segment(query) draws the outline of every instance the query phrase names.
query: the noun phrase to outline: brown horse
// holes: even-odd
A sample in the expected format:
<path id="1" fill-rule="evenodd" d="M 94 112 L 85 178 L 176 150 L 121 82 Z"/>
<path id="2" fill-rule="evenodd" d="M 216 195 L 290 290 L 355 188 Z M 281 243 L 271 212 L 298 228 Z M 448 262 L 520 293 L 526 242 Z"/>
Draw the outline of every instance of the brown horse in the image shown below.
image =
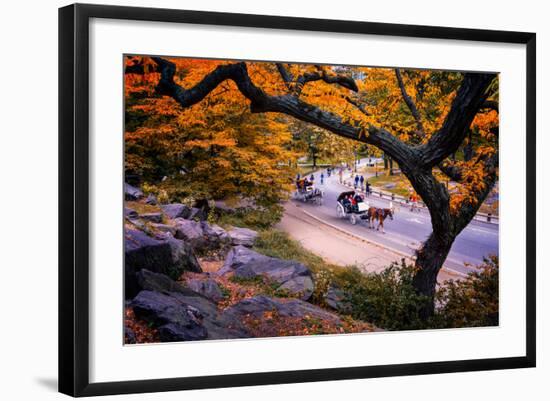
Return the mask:
<path id="1" fill-rule="evenodd" d="M 374 229 L 374 223 L 377 219 L 378 223 L 377 231 L 381 229 L 382 233 L 385 233 L 384 228 L 384 220 L 389 216 L 392 221 L 393 219 L 393 210 L 388 208 L 380 208 L 370 207 L 367 213 L 369 224 L 369 228 Z"/>

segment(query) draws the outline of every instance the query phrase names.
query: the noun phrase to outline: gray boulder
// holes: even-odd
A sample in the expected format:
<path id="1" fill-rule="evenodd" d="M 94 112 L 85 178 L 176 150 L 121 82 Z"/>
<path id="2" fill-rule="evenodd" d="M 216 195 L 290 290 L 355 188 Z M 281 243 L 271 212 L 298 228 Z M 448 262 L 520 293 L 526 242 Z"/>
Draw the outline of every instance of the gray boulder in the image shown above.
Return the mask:
<path id="1" fill-rule="evenodd" d="M 141 291 L 130 304 L 138 318 L 146 320 L 158 329 L 162 341 L 183 341 L 207 339 L 226 339 L 251 337 L 240 321 L 240 316 L 232 312 L 220 312 L 217 308 L 216 304 L 201 296 L 187 296 L 177 292 L 167 293 L 162 293 L 151 291 Z"/>
<path id="2" fill-rule="evenodd" d="M 190 210 L 189 216 L 186 218 L 193 220 L 203 221 L 207 220 L 208 216 L 208 214 L 206 210 L 200 208 L 192 207 Z"/>
<path id="3" fill-rule="evenodd" d="M 158 213 L 148 213 L 140 214 L 139 217 L 144 220 L 155 223 L 162 223 L 162 215 L 159 211 Z"/>
<path id="4" fill-rule="evenodd" d="M 172 262 L 176 269 L 177 280 L 183 271 L 189 271 L 198 273 L 202 273 L 202 269 L 196 257 L 190 244 L 173 237 L 168 233 L 165 240 L 170 246 L 172 254 Z"/>
<path id="5" fill-rule="evenodd" d="M 150 291 L 141 291 L 133 300 L 131 305 L 137 318 L 145 320 L 158 328 L 160 338 L 162 342 L 175 341 L 185 341 L 206 339 L 207 335 L 206 329 L 201 323 L 202 314 L 194 308 L 178 300 L 175 296 L 158 292 Z"/>
<path id="6" fill-rule="evenodd" d="M 202 220 L 201 225 L 204 234 L 207 238 L 210 247 L 214 249 L 221 248 L 227 246 L 231 243 L 231 238 L 228 233 L 221 227 L 215 224 L 210 224 Z"/>
<path id="7" fill-rule="evenodd" d="M 347 294 L 341 289 L 335 285 L 331 285 L 328 290 L 325 297 L 325 301 L 328 306 L 333 309 L 341 313 L 351 313 L 351 305 L 348 300 Z"/>
<path id="8" fill-rule="evenodd" d="M 218 302 L 224 299 L 224 295 L 215 280 L 209 278 L 205 280 L 197 279 L 192 279 L 187 282 L 187 287 L 193 291 L 200 294 L 209 299 L 215 302 Z"/>
<path id="9" fill-rule="evenodd" d="M 187 296 L 199 296 L 199 294 L 191 289 L 183 286 L 169 277 L 163 274 L 155 273 L 145 269 L 143 269 L 136 273 L 136 279 L 139 291 L 144 290 L 166 293 L 180 293 Z"/>
<path id="10" fill-rule="evenodd" d="M 265 261 L 269 259 L 269 257 L 247 248 L 243 246 L 235 246 L 228 253 L 223 266 L 218 270 L 218 274 L 225 275 L 231 273 L 236 269 L 251 262 L 256 261 Z"/>
<path id="11" fill-rule="evenodd" d="M 170 235 L 175 236 L 176 232 L 176 228 L 173 226 L 168 224 L 158 223 L 151 223 L 151 227 L 155 230 L 161 233 L 169 233 Z"/>
<path id="12" fill-rule="evenodd" d="M 177 203 L 169 204 L 161 206 L 163 212 L 169 219 L 184 218 L 188 218 L 191 211 L 189 207 L 183 204 Z"/>
<path id="13" fill-rule="evenodd" d="M 227 232 L 222 228 L 216 225 L 211 225 L 204 221 L 186 220 L 188 219 L 177 218 L 175 220 L 176 238 L 184 240 L 190 244 L 192 248 L 198 251 L 203 251 L 219 249 L 229 246 L 231 240 Z"/>
<path id="14" fill-rule="evenodd" d="M 140 199 L 143 198 L 144 194 L 143 193 L 140 189 L 133 186 L 125 182 L 124 186 L 125 196 L 125 200 L 135 201 Z"/>
<path id="15" fill-rule="evenodd" d="M 253 246 L 255 241 L 259 234 L 255 231 L 250 229 L 236 227 L 228 231 L 228 235 L 230 236 L 232 245 L 236 246 L 241 245 L 249 247 Z"/>
<path id="16" fill-rule="evenodd" d="M 263 255 L 258 253 L 243 246 L 235 246 L 229 253 L 224 264 L 218 273 L 222 275 L 232 274 L 233 276 L 246 279 L 251 279 L 257 277 L 265 277 L 270 281 L 279 284 L 278 290 L 284 291 L 303 300 L 308 300 L 314 292 L 314 284 L 311 271 L 301 263 L 291 260 L 284 260 Z"/>
<path id="17" fill-rule="evenodd" d="M 176 235 L 174 236 L 178 239 L 184 240 L 190 244 L 194 249 L 203 249 L 208 247 L 206 235 L 203 231 L 203 227 L 201 223 L 193 220 L 189 220 L 181 218 L 177 218 L 175 221 Z"/>
<path id="18" fill-rule="evenodd" d="M 149 194 L 146 199 L 145 202 L 146 204 L 153 205 L 157 205 L 158 202 L 156 196 L 152 194 Z"/>
<path id="19" fill-rule="evenodd" d="M 134 219 L 138 218 L 138 213 L 134 210 L 130 208 L 124 207 L 124 217 L 125 217 L 129 219 Z"/>
<path id="20" fill-rule="evenodd" d="M 226 309 L 226 311 L 240 316 L 251 316 L 257 318 L 262 318 L 265 312 L 276 312 L 278 315 L 286 317 L 297 317 L 302 318 L 306 317 L 327 320 L 336 324 L 341 323 L 340 318 L 336 315 L 316 306 L 298 299 L 287 300 L 272 298 L 263 295 L 259 295 L 254 297 L 244 299 L 236 304 Z"/>
<path id="21" fill-rule="evenodd" d="M 202 271 L 198 262 L 189 245 L 177 240 L 173 238 L 161 239 L 152 238 L 140 230 L 125 229 L 125 292 L 127 298 L 135 296 L 139 288 L 136 279 L 136 273 L 143 269 L 146 269 L 152 272 L 164 274 L 176 280 L 186 270 L 198 272 Z"/>

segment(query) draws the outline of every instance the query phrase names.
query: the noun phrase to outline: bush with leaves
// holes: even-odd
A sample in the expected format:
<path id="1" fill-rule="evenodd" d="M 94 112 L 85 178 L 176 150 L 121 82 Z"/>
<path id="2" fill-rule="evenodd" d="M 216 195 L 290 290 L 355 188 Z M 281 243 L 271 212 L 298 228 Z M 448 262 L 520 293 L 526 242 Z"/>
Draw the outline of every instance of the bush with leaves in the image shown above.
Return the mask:
<path id="1" fill-rule="evenodd" d="M 460 327 L 472 327 L 495 326 L 499 325 L 499 261 L 497 256 L 490 256 L 480 265 L 476 271 L 470 272 L 464 280 L 450 280 L 445 283 L 436 294 L 438 303 L 442 306 L 436 312 L 443 326 L 451 328 Z"/>
<path id="2" fill-rule="evenodd" d="M 425 297 L 416 293 L 412 283 L 415 266 L 407 265 L 403 259 L 400 264 L 395 262 L 379 273 L 364 273 L 356 268 L 352 268 L 340 274 L 339 280 L 345 283 L 343 289 L 347 294 L 353 317 L 365 321 L 372 322 L 377 326 L 389 330 L 401 330 L 426 328 L 427 321 L 420 319 L 420 311 L 425 301 Z"/>
<path id="3" fill-rule="evenodd" d="M 379 327 L 388 330 L 429 329 L 494 326 L 499 324 L 499 304 L 498 257 L 492 256 L 487 259 L 464 279 L 446 281 L 436 292 L 436 311 L 434 316 L 426 320 L 421 319 L 420 311 L 426 299 L 422 296 L 417 294 L 412 285 L 412 279 L 416 268 L 412 265 L 407 265 L 403 259 L 400 264 L 394 263 L 379 273 L 363 273 L 357 269 L 347 269 L 339 274 L 339 281 L 343 282 L 352 308 L 352 317 L 373 323 Z"/>

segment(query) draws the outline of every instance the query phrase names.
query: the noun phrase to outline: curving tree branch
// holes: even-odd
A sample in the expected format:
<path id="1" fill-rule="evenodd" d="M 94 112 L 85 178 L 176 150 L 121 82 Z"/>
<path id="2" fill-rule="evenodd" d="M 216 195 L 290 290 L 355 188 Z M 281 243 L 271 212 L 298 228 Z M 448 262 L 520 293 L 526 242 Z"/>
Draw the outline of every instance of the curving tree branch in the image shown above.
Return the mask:
<path id="1" fill-rule="evenodd" d="M 400 69 L 396 68 L 395 73 L 402 96 L 406 104 L 414 118 L 416 122 L 417 128 L 420 134 L 424 135 L 424 129 L 419 111 L 418 110 L 414 101 L 408 94 L 405 87 L 400 70 Z"/>
<path id="2" fill-rule="evenodd" d="M 432 136 L 426 144 L 422 145 L 417 148 L 420 152 L 420 164 L 425 168 L 430 168 L 439 164 L 448 156 L 456 151 L 464 140 L 471 123 L 488 96 L 487 89 L 495 77 L 495 74 L 472 73 L 466 73 L 462 83 L 453 101 L 449 111 L 440 130 Z"/>
<path id="3" fill-rule="evenodd" d="M 344 121 L 338 116 L 303 101 L 293 94 L 278 96 L 272 96 L 268 95 L 251 81 L 244 62 L 219 66 L 213 71 L 208 74 L 198 83 L 190 89 L 185 89 L 174 82 L 175 64 L 159 57 L 154 57 L 153 60 L 158 64 L 161 77 L 156 89 L 159 94 L 170 96 L 183 107 L 188 107 L 199 102 L 225 80 L 232 80 L 237 86 L 239 90 L 250 102 L 250 112 L 274 112 L 283 113 L 325 129 L 338 135 L 376 146 L 387 153 L 400 164 L 414 166 L 417 158 L 414 148 L 410 147 L 386 130 L 372 125 L 367 129 L 368 135 L 364 135 L 363 128 Z M 336 77 L 327 77 L 327 82 L 339 84 L 346 81 Z"/>
<path id="4" fill-rule="evenodd" d="M 293 76 L 282 63 L 276 63 L 276 66 L 283 80 L 287 85 L 287 86 L 296 96 L 300 95 L 306 83 L 321 80 L 329 84 L 336 84 L 355 92 L 358 92 L 358 88 L 355 80 L 348 76 L 339 74 L 329 75 L 321 66 L 317 65 L 318 72 L 311 72 L 305 73 L 295 78 Z"/>

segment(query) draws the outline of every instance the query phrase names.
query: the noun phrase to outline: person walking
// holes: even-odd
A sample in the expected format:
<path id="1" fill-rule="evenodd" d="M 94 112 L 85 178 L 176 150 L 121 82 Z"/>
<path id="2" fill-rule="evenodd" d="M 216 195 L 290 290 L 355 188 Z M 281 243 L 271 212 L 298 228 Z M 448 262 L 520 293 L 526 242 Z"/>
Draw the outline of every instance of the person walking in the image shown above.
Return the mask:
<path id="1" fill-rule="evenodd" d="M 366 184 L 366 192 L 367 196 L 370 196 L 371 188 L 370 184 L 367 179 Z"/>
<path id="2" fill-rule="evenodd" d="M 310 177 L 311 184 L 312 183 L 314 182 L 314 174 L 311 174 Z"/>
<path id="3" fill-rule="evenodd" d="M 364 183 L 365 179 L 363 175 L 360 176 L 360 181 L 361 191 L 363 191 L 364 187 Z"/>
<path id="4" fill-rule="evenodd" d="M 320 184 L 323 185 L 324 181 L 324 175 L 325 174 L 321 173 L 320 178 Z"/>
<path id="5" fill-rule="evenodd" d="M 357 188 L 359 181 L 359 176 L 357 175 L 355 175 L 354 183 L 355 182 L 354 188 L 357 189 Z"/>
<path id="6" fill-rule="evenodd" d="M 415 210 L 416 208 L 416 211 L 420 211 L 420 209 L 418 206 L 418 195 L 414 192 L 412 192 L 410 197 L 411 205 L 411 212 Z"/>

